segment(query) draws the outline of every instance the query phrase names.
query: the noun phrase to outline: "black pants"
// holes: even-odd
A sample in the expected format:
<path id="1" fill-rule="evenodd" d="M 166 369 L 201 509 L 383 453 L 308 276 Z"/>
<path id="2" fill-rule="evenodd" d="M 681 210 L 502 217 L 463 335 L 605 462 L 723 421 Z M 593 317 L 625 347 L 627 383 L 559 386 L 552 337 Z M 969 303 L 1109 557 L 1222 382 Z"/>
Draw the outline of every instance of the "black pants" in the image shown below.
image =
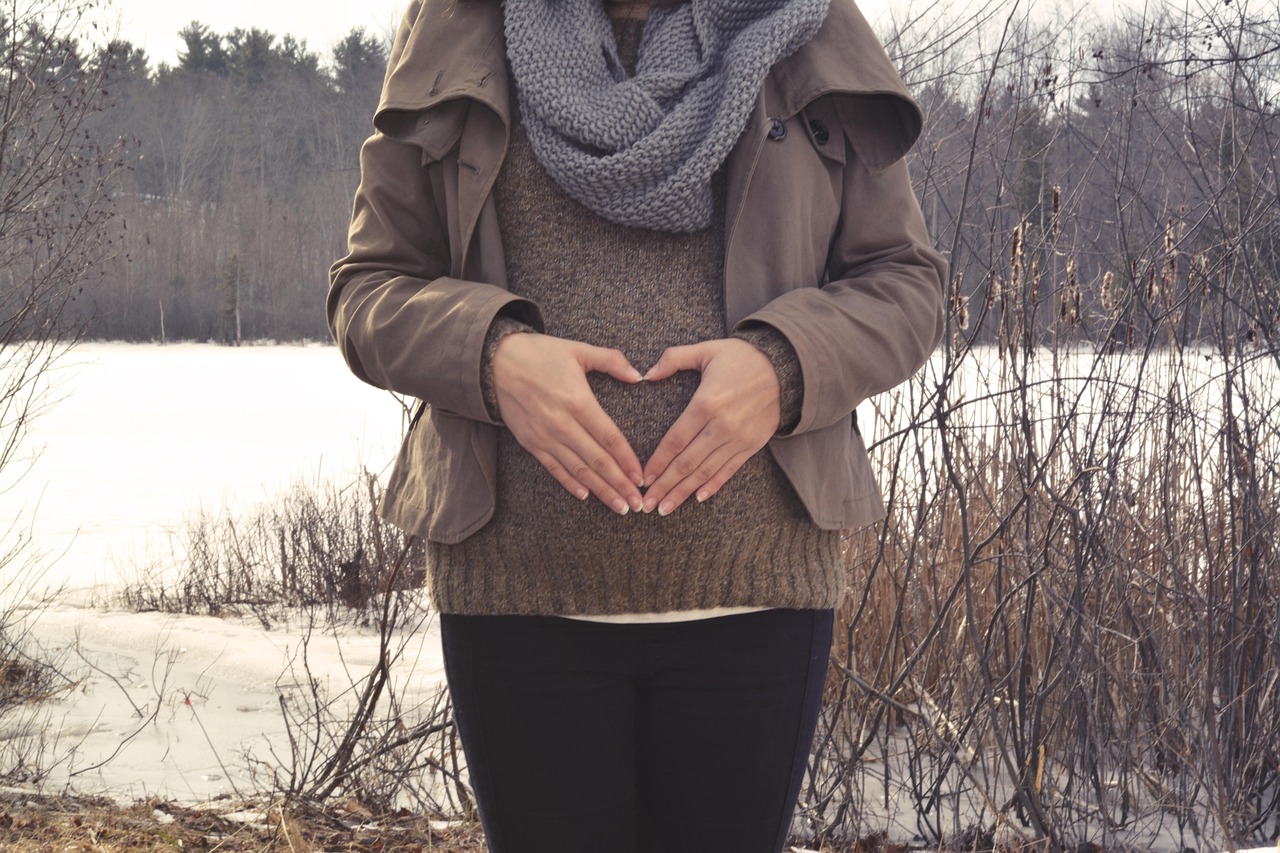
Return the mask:
<path id="1" fill-rule="evenodd" d="M 615 625 L 546 617 L 443 616 L 441 621 L 446 670 L 461 737 L 491 853 L 778 853 L 786 840 L 818 714 L 831 639 L 832 611 L 770 610 L 681 623 Z"/>

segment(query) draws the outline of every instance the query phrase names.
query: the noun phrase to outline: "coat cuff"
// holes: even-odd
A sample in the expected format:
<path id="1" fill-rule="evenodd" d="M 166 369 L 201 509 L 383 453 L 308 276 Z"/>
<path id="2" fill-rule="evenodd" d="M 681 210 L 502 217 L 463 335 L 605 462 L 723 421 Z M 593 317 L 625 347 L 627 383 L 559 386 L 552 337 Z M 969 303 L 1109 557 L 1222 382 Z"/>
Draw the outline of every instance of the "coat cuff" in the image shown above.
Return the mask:
<path id="1" fill-rule="evenodd" d="M 777 375 L 780 387 L 780 421 L 777 435 L 782 436 L 789 434 L 798 425 L 803 402 L 803 377 L 800 362 L 792 346 L 782 333 L 770 326 L 763 324 L 749 324 L 735 331 L 731 336 L 750 343 L 762 352 L 770 361 Z"/>

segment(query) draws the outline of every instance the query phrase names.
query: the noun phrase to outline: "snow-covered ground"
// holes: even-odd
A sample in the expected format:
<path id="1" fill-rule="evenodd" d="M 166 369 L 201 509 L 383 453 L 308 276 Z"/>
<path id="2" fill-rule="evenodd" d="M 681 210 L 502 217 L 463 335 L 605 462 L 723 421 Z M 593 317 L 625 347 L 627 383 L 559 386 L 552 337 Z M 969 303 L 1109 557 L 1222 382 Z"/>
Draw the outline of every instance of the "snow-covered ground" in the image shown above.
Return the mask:
<path id="1" fill-rule="evenodd" d="M 35 600 L 43 589 L 63 589 L 57 604 L 34 620 L 34 632 L 44 645 L 65 651 L 68 671 L 84 678 L 33 721 L 50 755 L 60 759 L 48 783 L 132 798 L 149 795 L 194 799 L 252 789 L 243 753 L 282 749 L 284 726 L 277 695 L 300 677 L 296 664 L 305 625 L 263 630 L 256 621 L 124 612 L 110 609 L 112 591 L 142 564 L 165 560 L 173 531 L 198 510 L 244 509 L 282 493 L 299 480 L 352 479 L 366 466 L 376 471 L 390 459 L 399 440 L 401 408 L 393 398 L 354 379 L 332 346 L 256 346 L 84 344 L 57 362 L 50 393 L 58 402 L 34 421 L 19 458 L 1 474 L 0 520 L 14 522 L 10 536 L 29 536 L 28 554 L 43 557 L 43 575 L 6 591 Z M 369 631 L 346 629 L 339 641 L 316 632 L 309 643 L 309 670 L 335 696 L 368 671 L 377 655 L 377 638 Z M 409 694 L 431 694 L 442 681 L 436 632 L 429 628 L 413 638 L 397 673 Z M 10 719 L 0 742 L 17 734 L 24 720 Z"/>
<path id="2" fill-rule="evenodd" d="M 308 631 L 301 620 L 266 631 L 252 620 L 126 612 L 62 605 L 41 614 L 34 631 L 44 645 L 64 653 L 65 669 L 82 680 L 36 711 L 33 719 L 46 740 L 46 763 L 55 762 L 46 786 L 56 790 L 68 782 L 81 792 L 105 793 L 127 801 L 152 796 L 198 801 L 224 794 L 245 796 L 265 789 L 271 778 L 252 779 L 250 757 L 276 764 L 290 755 L 279 696 L 304 704 L 310 693 L 308 677 L 317 678 L 322 695 L 347 703 L 352 686 L 369 673 L 379 657 L 379 636 L 368 629 L 346 628 L 335 635 Z M 396 639 L 402 654 L 393 666 L 393 683 L 405 709 L 429 701 L 444 680 L 435 621 L 426 617 L 420 630 Z M 301 656 L 306 635 L 305 668 Z"/>

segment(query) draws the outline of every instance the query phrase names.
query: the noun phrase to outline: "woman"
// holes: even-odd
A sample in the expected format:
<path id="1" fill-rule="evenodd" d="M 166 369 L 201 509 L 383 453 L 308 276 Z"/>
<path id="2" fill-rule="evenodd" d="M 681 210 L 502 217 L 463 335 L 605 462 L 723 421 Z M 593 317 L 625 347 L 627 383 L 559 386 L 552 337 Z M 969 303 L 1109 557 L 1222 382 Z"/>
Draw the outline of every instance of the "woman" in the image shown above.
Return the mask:
<path id="1" fill-rule="evenodd" d="M 422 0 L 411 5 L 394 46 L 373 135 L 364 145 L 348 254 L 333 267 L 328 306 L 331 329 L 353 371 L 364 380 L 423 401 L 388 484 L 383 515 L 428 541 L 428 584 L 441 620 L 447 674 L 487 841 L 492 851 L 719 851 L 776 853 L 785 842 L 817 716 L 835 606 L 844 592 L 839 531 L 871 523 L 884 513 L 853 413 L 859 402 L 904 380 L 926 359 L 941 335 L 942 260 L 931 249 L 902 158 L 920 132 L 920 113 L 850 0 L 697 0 L 656 5 L 573 0 Z"/>

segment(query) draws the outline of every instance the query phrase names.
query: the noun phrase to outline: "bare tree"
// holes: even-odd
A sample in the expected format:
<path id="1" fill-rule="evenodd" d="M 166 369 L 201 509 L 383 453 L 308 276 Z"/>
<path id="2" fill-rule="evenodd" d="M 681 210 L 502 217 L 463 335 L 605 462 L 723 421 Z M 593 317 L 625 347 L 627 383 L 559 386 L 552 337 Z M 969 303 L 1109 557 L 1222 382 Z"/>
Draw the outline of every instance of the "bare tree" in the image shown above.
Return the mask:
<path id="1" fill-rule="evenodd" d="M 96 139 L 91 119 L 107 105 L 102 68 L 85 63 L 74 34 L 97 3 L 71 0 L 12 0 L 0 14 L 0 218 L 0 471 L 8 464 L 42 398 L 41 380 L 52 362 L 75 337 L 75 328 L 65 322 L 68 307 L 77 297 L 96 265 L 114 252 L 119 236 L 109 227 L 113 208 L 109 190 L 113 175 L 124 166 L 120 143 Z"/>
<path id="2" fill-rule="evenodd" d="M 120 240 L 111 226 L 112 204 L 108 188 L 114 173 L 124 166 L 118 144 L 97 139 L 92 131 L 93 118 L 105 107 L 109 96 L 103 85 L 104 63 L 86 63 L 75 35 L 97 4 L 91 0 L 13 0 L 0 7 L 0 487 L 9 487 L 24 471 L 14 462 L 32 419 L 48 404 L 50 368 L 75 340 L 76 327 L 66 322 L 69 307 L 96 266 L 113 253 Z M 50 669 L 30 655 L 20 615 L 30 605 L 14 585 L 14 575 L 26 577 L 31 567 L 20 529 L 12 527 L 0 533 L 0 570 L 6 574 L 5 597 L 23 604 L 0 607 L 0 711 L 50 688 Z"/>

